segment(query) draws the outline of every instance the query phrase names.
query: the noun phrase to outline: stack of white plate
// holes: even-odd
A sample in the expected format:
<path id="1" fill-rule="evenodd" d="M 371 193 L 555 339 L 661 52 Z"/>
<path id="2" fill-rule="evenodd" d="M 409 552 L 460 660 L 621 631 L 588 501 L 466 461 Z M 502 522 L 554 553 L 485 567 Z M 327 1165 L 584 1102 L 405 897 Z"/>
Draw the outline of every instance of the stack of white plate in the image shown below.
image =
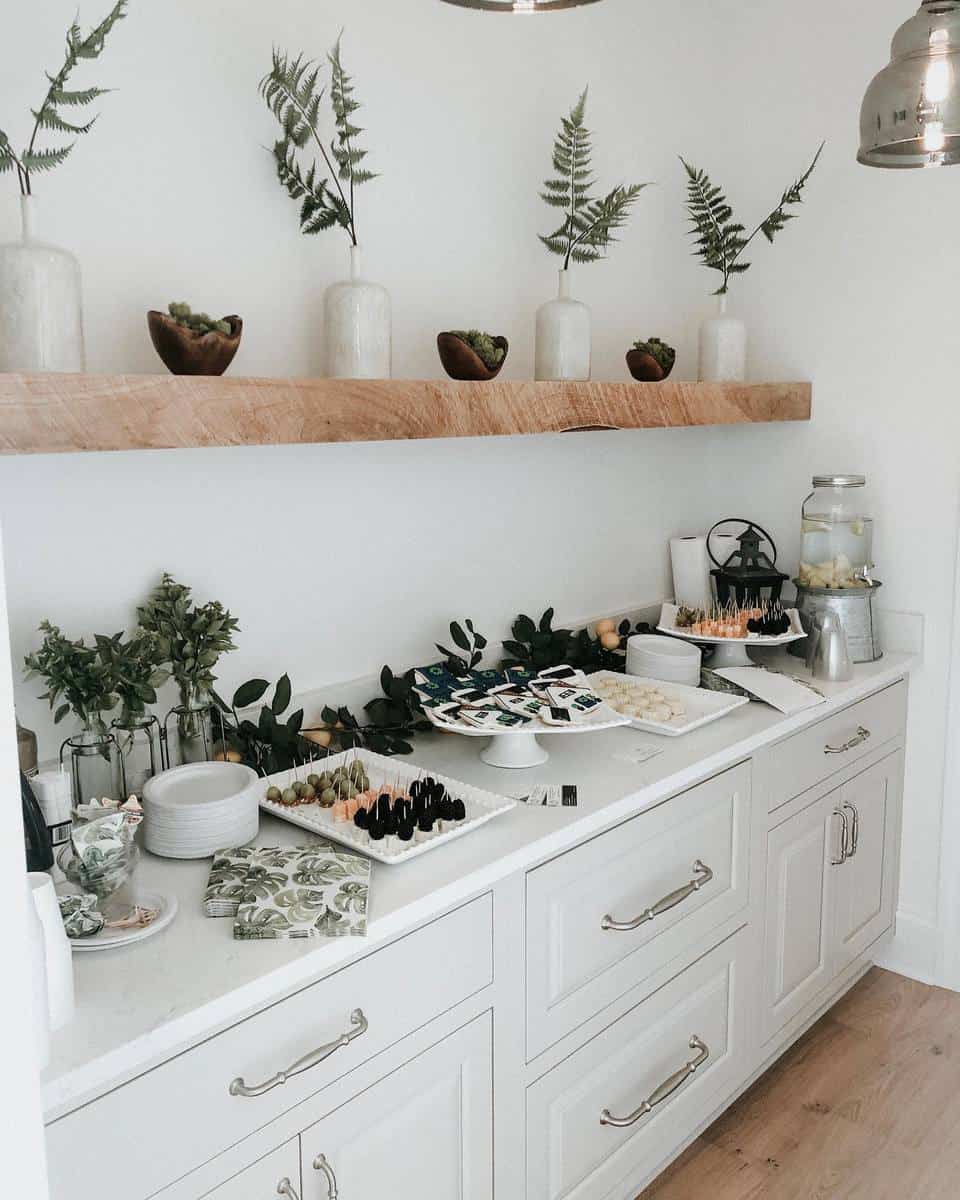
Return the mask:
<path id="1" fill-rule="evenodd" d="M 252 769 L 241 764 L 218 762 L 205 762 L 185 765 L 162 773 L 148 780 L 143 790 L 144 828 L 144 845 L 151 853 L 168 858 L 191 859 L 212 856 L 217 850 L 241 846 L 256 836 L 259 824 L 259 803 L 264 784 Z"/>
<path id="2" fill-rule="evenodd" d="M 701 650 L 697 646 L 679 639 L 665 636 L 637 634 L 628 639 L 626 654 L 626 674 L 695 687 L 700 686 Z"/>

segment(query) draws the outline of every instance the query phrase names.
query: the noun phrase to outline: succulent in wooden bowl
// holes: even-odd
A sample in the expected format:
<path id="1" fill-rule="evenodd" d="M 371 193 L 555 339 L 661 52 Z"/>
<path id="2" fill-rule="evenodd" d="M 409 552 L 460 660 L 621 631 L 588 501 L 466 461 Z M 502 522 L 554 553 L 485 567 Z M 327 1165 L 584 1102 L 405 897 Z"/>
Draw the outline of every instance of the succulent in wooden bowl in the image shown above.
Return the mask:
<path id="1" fill-rule="evenodd" d="M 627 365 L 633 379 L 643 382 L 658 382 L 664 380 L 670 375 L 676 360 L 676 351 L 670 346 L 657 337 L 652 337 L 644 341 L 637 341 L 626 356 Z"/>
<path id="2" fill-rule="evenodd" d="M 232 361 L 240 344 L 243 322 L 238 315 L 230 315 L 216 321 L 204 313 L 193 314 L 189 305 L 182 303 L 170 303 L 168 313 L 152 310 L 147 313 L 148 326 L 153 344 L 158 354 L 171 373 L 178 375 L 196 375 L 221 376 Z"/>
<path id="3" fill-rule="evenodd" d="M 451 331 L 439 333 L 437 341 L 439 353 L 443 367 L 451 378 L 464 381 L 490 381 L 498 375 L 507 357 L 509 346 L 507 339 L 501 336 L 495 336 L 475 330 L 465 331 Z"/>

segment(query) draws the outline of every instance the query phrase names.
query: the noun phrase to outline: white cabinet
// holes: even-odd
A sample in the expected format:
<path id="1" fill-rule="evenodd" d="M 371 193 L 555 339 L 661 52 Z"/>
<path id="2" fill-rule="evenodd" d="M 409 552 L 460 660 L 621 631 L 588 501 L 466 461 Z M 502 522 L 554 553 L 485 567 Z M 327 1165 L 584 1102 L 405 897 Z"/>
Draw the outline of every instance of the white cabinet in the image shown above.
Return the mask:
<path id="1" fill-rule="evenodd" d="M 903 755 L 898 753 L 882 760 L 840 788 L 837 807 L 847 818 L 847 838 L 844 863 L 836 872 L 836 900 L 833 936 L 834 974 L 838 973 L 868 948 L 893 923 L 900 821 Z"/>
<path id="2" fill-rule="evenodd" d="M 300 1200 L 300 1164 L 299 1139 L 293 1139 L 202 1197 L 202 1200 L 274 1200 L 278 1197 L 285 1197 L 289 1200 Z"/>
<path id="3" fill-rule="evenodd" d="M 903 755 L 899 751 L 883 759 L 781 823 L 768 835 L 764 948 L 763 1041 L 769 1041 L 892 925 L 895 905 Z"/>
<path id="4" fill-rule="evenodd" d="M 303 1200 L 373 1200 L 377 1197 L 399 1197 L 420 1200 L 492 1200 L 492 1057 L 491 1022 L 489 1013 L 467 1025 L 342 1106 L 301 1135 Z"/>

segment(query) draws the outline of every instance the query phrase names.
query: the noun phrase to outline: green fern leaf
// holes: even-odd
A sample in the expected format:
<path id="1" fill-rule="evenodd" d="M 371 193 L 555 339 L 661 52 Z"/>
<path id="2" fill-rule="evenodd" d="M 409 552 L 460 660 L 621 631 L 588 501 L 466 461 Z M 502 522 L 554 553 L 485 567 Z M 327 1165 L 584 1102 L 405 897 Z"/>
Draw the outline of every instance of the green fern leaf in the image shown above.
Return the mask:
<path id="1" fill-rule="evenodd" d="M 788 220 L 794 220 L 797 214 L 786 212 L 786 207 L 799 205 L 802 201 L 804 189 L 817 165 L 823 151 L 825 143 L 821 144 L 811 164 L 801 177 L 793 184 L 785 190 L 778 206 L 761 224 L 759 228 L 770 243 L 774 241 L 775 235 L 783 230 Z"/>
<path id="2" fill-rule="evenodd" d="M 61 148 L 47 148 L 31 151 L 25 151 L 21 157 L 21 162 L 25 170 L 31 173 L 35 171 L 41 172 L 50 170 L 62 163 L 73 149 L 74 143 Z"/>
<path id="3" fill-rule="evenodd" d="M 73 124 L 62 118 L 53 105 L 48 105 L 46 109 L 36 110 L 31 110 L 38 128 L 80 135 L 89 132 L 99 117 L 93 117 L 89 122 L 82 124 Z"/>
<path id="4" fill-rule="evenodd" d="M 331 148 L 338 165 L 339 178 L 349 183 L 352 209 L 352 197 L 353 189 L 377 177 L 375 172 L 357 169 L 368 153 L 356 145 L 357 140 L 364 131 L 350 119 L 362 107 L 354 98 L 355 89 L 352 80 L 343 67 L 341 52 L 343 31 L 328 54 L 331 71 L 331 86 L 330 93 L 336 131 L 336 138 Z"/>
<path id="5" fill-rule="evenodd" d="M 85 106 L 102 96 L 110 93 L 113 89 L 94 87 L 82 90 L 67 90 L 57 85 L 55 76 L 46 75 L 52 85 L 48 94 L 48 102 L 52 105 L 58 107 L 78 107 Z"/>

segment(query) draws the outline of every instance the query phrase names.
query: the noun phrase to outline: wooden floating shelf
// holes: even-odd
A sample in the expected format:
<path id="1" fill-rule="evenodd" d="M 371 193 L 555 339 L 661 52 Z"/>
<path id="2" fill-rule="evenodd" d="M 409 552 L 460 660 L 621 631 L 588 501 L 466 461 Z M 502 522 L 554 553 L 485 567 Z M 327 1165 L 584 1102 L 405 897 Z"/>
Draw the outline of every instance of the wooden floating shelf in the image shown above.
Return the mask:
<path id="1" fill-rule="evenodd" d="M 0 376 L 0 454 L 77 452 L 520 435 L 595 429 L 635 429 L 809 420 L 813 387 L 808 383 L 699 383 L 675 381 L 653 384 L 625 382 L 547 383 L 500 381 L 470 384 L 451 381 L 218 378 L 176 376 L 17 374 Z"/>

